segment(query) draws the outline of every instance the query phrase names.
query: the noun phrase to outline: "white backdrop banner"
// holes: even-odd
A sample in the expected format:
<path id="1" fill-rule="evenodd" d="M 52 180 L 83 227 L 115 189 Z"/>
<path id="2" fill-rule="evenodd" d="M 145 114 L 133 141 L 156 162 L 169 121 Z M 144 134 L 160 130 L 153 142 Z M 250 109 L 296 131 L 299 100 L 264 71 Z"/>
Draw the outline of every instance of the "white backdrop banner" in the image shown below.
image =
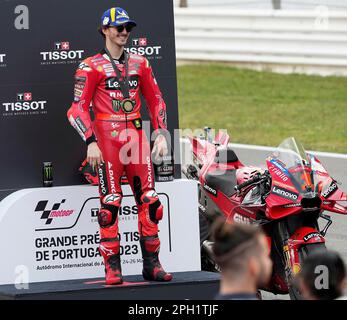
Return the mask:
<path id="1" fill-rule="evenodd" d="M 99 208 L 98 188 L 92 186 L 77 186 L 25 189 L 15 192 L 0 202 L 0 284 L 5 284 L 92 278 L 104 276 L 104 269 L 103 260 L 98 251 L 98 245 L 100 238 L 97 216 Z M 176 180 L 171 182 L 156 183 L 156 190 L 164 207 L 164 218 L 159 224 L 161 244 L 160 260 L 168 272 L 196 271 L 200 270 L 200 245 L 199 232 L 197 188 L 196 182 L 187 180 Z M 119 224 L 121 240 L 122 270 L 124 275 L 142 274 L 142 261 L 138 230 L 137 207 L 129 185 L 124 185 L 122 205 L 119 215 Z"/>

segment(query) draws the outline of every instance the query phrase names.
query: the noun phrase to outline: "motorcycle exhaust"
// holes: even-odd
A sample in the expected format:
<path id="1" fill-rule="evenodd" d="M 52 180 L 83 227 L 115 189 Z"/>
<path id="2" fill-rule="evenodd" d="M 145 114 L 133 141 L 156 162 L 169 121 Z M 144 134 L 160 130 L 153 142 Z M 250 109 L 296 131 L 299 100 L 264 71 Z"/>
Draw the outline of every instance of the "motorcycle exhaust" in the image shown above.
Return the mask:
<path id="1" fill-rule="evenodd" d="M 210 271 L 217 272 L 221 272 L 221 270 L 219 266 L 214 260 L 214 255 L 212 249 L 213 242 L 208 240 L 204 240 L 202 244 L 202 248 L 206 254 L 205 256 L 208 260 L 211 265 L 213 266 L 213 270 Z"/>
<path id="2" fill-rule="evenodd" d="M 202 244 L 203 249 L 205 249 L 205 250 L 209 255 L 212 259 L 214 255 L 212 249 L 213 242 L 208 240 L 205 240 Z"/>

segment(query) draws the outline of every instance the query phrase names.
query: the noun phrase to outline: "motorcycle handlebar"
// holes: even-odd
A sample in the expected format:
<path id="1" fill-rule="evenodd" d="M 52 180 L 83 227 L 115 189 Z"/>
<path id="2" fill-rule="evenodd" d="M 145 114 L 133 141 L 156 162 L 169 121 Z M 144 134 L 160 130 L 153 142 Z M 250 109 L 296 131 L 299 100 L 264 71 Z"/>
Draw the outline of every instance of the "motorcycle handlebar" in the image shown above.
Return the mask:
<path id="1" fill-rule="evenodd" d="M 266 173 L 262 175 L 262 174 L 259 173 L 249 180 L 234 187 L 234 188 L 236 191 L 240 191 L 244 188 L 255 183 L 260 181 L 265 178 L 268 178 L 268 175 Z"/>

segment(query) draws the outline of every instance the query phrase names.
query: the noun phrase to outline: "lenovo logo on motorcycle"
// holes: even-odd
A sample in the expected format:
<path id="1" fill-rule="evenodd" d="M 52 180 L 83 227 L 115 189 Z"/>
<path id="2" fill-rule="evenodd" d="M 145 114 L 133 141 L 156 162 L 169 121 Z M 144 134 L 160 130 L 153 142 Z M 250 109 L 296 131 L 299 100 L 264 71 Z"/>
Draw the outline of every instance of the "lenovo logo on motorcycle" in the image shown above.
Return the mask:
<path id="1" fill-rule="evenodd" d="M 217 196 L 217 191 L 206 184 L 204 184 L 204 189 L 208 192 L 214 195 L 215 196 Z"/>
<path id="2" fill-rule="evenodd" d="M 281 197 L 291 200 L 295 201 L 297 200 L 299 195 L 297 193 L 291 192 L 285 189 L 275 186 L 274 185 L 272 189 L 272 193 L 273 193 Z"/>
<path id="3" fill-rule="evenodd" d="M 338 188 L 336 183 L 332 183 L 322 194 L 322 197 L 327 198 L 335 192 Z"/>
<path id="4" fill-rule="evenodd" d="M 321 237 L 322 236 L 318 233 L 314 232 L 315 233 L 310 233 L 308 234 L 303 238 L 305 242 L 306 242 L 312 239 L 312 238 L 316 238 L 316 237 L 320 239 Z"/>

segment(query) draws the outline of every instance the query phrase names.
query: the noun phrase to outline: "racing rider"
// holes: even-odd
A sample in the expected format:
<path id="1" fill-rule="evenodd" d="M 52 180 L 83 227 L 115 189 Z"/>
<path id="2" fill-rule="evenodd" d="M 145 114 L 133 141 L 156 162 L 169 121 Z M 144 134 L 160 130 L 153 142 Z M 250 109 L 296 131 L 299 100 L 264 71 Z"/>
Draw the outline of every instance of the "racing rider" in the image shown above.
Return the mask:
<path id="1" fill-rule="evenodd" d="M 143 261 L 143 276 L 146 280 L 163 281 L 171 281 L 172 275 L 164 271 L 159 260 L 160 241 L 158 235 L 158 222 L 162 219 L 163 207 L 154 188 L 154 176 L 149 143 L 142 128 L 140 91 L 146 100 L 155 135 L 154 148 L 156 155 L 166 155 L 167 145 L 163 133 L 167 129 L 166 118 L 166 106 L 148 60 L 144 57 L 126 52 L 124 48 L 132 28 L 137 25 L 121 7 L 107 9 L 102 16 L 99 31 L 105 39 L 105 48 L 99 53 L 84 60 L 79 66 L 75 75 L 74 101 L 67 113 L 70 123 L 79 133 L 87 144 L 87 159 L 93 168 L 97 167 L 99 178 L 99 187 L 101 207 L 98 214 L 101 239 L 99 249 L 105 261 L 106 284 L 122 284 L 120 252 L 120 240 L 118 230 L 118 212 L 121 206 L 122 192 L 120 181 L 124 172 L 127 177 L 135 197 L 138 210 L 138 224 Z M 91 102 L 95 120 L 91 120 L 89 109 Z"/>

